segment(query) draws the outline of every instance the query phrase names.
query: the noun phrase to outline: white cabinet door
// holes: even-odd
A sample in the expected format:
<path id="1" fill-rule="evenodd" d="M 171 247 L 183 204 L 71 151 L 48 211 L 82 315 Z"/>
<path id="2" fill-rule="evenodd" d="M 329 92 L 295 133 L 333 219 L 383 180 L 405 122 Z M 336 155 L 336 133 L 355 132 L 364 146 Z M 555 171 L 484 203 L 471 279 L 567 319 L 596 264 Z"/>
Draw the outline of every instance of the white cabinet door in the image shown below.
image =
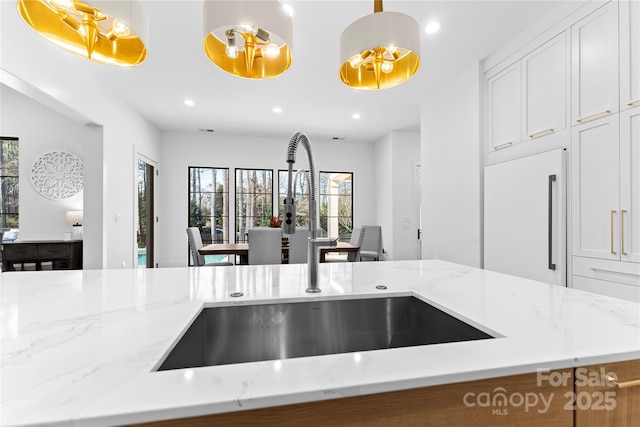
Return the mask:
<path id="1" fill-rule="evenodd" d="M 640 1 L 636 0 L 628 1 L 622 0 L 619 2 L 620 42 L 620 108 L 621 110 L 635 106 L 640 106 Z"/>
<path id="2" fill-rule="evenodd" d="M 566 38 L 564 31 L 525 57 L 522 62 L 523 82 L 523 133 L 522 137 L 523 141 L 548 135 L 566 128 L 567 71 Z"/>
<path id="3" fill-rule="evenodd" d="M 620 242 L 621 261 L 640 262 L 640 108 L 633 108 L 620 113 Z"/>
<path id="4" fill-rule="evenodd" d="M 572 26 L 572 111 L 573 125 L 582 123 L 618 111 L 618 100 L 619 96 L 618 81 L 618 23 L 617 2 L 612 1 Z"/>
<path id="5" fill-rule="evenodd" d="M 564 286 L 566 285 L 566 199 L 565 152 L 562 148 L 485 167 L 484 182 L 484 268 L 490 270 Z"/>
<path id="6" fill-rule="evenodd" d="M 572 229 L 573 255 L 619 260 L 619 185 L 620 173 L 619 162 L 620 158 L 618 116 L 612 115 L 572 128 Z"/>
<path id="7" fill-rule="evenodd" d="M 488 95 L 489 145 L 488 150 L 492 151 L 510 146 L 521 141 L 521 75 L 520 62 L 517 62 L 499 73 L 488 80 Z"/>

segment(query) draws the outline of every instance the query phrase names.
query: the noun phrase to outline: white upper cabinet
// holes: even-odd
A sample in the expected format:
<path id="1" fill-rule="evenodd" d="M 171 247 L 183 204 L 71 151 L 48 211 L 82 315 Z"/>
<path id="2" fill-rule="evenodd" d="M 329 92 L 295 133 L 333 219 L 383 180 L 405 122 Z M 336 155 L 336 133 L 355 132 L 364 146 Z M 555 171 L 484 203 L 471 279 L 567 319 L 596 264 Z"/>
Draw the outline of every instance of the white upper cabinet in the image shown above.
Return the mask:
<path id="1" fill-rule="evenodd" d="M 619 102 L 618 77 L 618 2 L 612 1 L 571 26 L 572 58 L 572 120 L 575 125 L 618 111 Z"/>
<path id="2" fill-rule="evenodd" d="M 489 129 L 488 136 L 489 142 L 488 147 L 489 151 L 505 148 L 521 141 L 521 76 L 520 61 L 503 70 L 489 79 L 487 83 L 488 107 L 488 119 Z"/>
<path id="3" fill-rule="evenodd" d="M 563 31 L 514 63 L 487 78 L 486 82 L 487 106 L 486 136 L 488 152 L 494 156 L 499 154 L 494 152 L 511 147 L 519 143 L 544 138 L 567 128 L 568 115 L 567 111 L 568 95 L 569 66 L 567 34 Z M 545 151 L 553 147 L 546 145 Z"/>
<path id="4" fill-rule="evenodd" d="M 640 108 L 634 108 L 620 112 L 620 240 L 621 261 L 640 262 Z"/>
<path id="5" fill-rule="evenodd" d="M 620 110 L 622 110 L 640 105 L 640 1 L 636 0 L 631 1 L 621 0 L 619 4 L 620 48 Z"/>
<path id="6" fill-rule="evenodd" d="M 522 59 L 523 85 L 523 91 L 522 140 L 524 141 L 545 136 L 566 128 L 567 100 L 567 44 L 564 31 Z"/>
<path id="7" fill-rule="evenodd" d="M 614 260 L 620 260 L 619 240 L 620 202 L 620 151 L 618 115 L 610 115 L 573 128 L 572 143 L 572 219 L 573 255 Z"/>
<path id="8" fill-rule="evenodd" d="M 640 108 L 631 108 L 618 114 L 607 116 L 573 128 L 572 147 L 572 218 L 573 254 L 578 256 L 636 263 L 640 263 Z"/>

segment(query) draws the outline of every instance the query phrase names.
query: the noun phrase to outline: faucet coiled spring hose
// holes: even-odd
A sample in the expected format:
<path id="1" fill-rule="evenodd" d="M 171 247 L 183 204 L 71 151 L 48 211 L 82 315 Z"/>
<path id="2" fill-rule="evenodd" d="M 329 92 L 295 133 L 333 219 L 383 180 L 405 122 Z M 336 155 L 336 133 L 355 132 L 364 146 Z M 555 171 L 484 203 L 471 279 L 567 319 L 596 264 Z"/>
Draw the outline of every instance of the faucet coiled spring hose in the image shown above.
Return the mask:
<path id="1" fill-rule="evenodd" d="M 293 203 L 292 189 L 293 173 L 293 165 L 296 161 L 296 154 L 299 143 L 301 142 L 307 153 L 309 165 L 310 185 L 310 196 L 309 209 L 310 219 L 309 228 L 313 239 L 316 237 L 317 228 L 316 224 L 318 223 L 317 216 L 316 202 L 317 198 L 317 190 L 315 168 L 315 162 L 310 142 L 307 136 L 303 133 L 297 131 L 291 138 L 287 149 L 288 177 L 287 199 L 284 203 Z M 295 228 L 295 220 L 294 222 L 294 230 Z"/>

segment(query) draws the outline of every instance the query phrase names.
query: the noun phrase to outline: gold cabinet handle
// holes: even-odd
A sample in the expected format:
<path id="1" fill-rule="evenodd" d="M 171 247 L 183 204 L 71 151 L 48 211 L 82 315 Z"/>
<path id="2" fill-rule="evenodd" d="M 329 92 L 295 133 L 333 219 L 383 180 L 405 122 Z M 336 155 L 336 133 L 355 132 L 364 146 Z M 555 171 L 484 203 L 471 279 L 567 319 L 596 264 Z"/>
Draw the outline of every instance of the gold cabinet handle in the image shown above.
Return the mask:
<path id="1" fill-rule="evenodd" d="M 621 255 L 627 256 L 626 255 L 628 254 L 625 252 L 624 241 L 624 216 L 627 211 L 625 210 L 621 210 L 620 216 L 621 226 Z"/>
<path id="2" fill-rule="evenodd" d="M 632 100 L 626 103 L 626 105 L 631 106 L 639 102 L 640 102 L 640 98 L 634 100 Z"/>
<path id="3" fill-rule="evenodd" d="M 627 388 L 636 386 L 640 386 L 640 379 L 631 380 L 627 381 L 619 381 L 611 375 L 607 375 L 606 378 L 607 382 L 613 385 L 618 388 Z"/>
<path id="4" fill-rule="evenodd" d="M 605 110 L 595 113 L 585 116 L 576 119 L 576 122 L 581 122 L 587 119 L 588 119 L 601 115 L 610 113 L 610 111 L 609 109 L 605 109 Z"/>
<path id="5" fill-rule="evenodd" d="M 550 128 L 543 130 L 533 133 L 527 136 L 530 138 L 533 138 L 542 134 L 549 132 L 553 132 L 554 130 L 553 128 Z"/>
<path id="6" fill-rule="evenodd" d="M 507 146 L 512 145 L 512 141 L 508 141 L 506 142 L 501 144 L 495 145 L 493 147 L 494 150 L 498 150 L 499 149 Z"/>
<path id="7" fill-rule="evenodd" d="M 610 242 L 611 248 L 611 254 L 617 254 L 614 250 L 614 216 L 616 212 L 615 210 L 611 210 L 610 217 L 610 228 L 611 244 Z"/>

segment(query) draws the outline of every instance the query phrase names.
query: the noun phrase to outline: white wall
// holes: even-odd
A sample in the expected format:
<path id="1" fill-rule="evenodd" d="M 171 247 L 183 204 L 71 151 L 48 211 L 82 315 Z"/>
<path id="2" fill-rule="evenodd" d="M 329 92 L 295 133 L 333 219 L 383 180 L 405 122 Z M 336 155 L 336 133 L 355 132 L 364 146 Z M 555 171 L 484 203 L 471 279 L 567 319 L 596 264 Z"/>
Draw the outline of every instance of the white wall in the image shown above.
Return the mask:
<path id="1" fill-rule="evenodd" d="M 391 231 L 393 224 L 393 212 L 392 201 L 393 195 L 392 168 L 392 147 L 393 141 L 392 134 L 388 134 L 376 142 L 374 148 L 374 167 L 376 172 L 374 176 L 377 191 L 376 204 L 376 215 L 375 222 L 360 225 L 380 225 L 382 232 L 382 242 L 384 253 L 381 258 L 385 260 L 393 259 L 393 241 Z"/>
<path id="2" fill-rule="evenodd" d="M 131 267 L 134 260 L 135 235 L 134 204 L 136 200 L 135 173 L 135 156 L 138 151 L 151 160 L 159 159 L 160 132 L 128 104 L 114 94 L 115 93 L 94 74 L 95 67 L 105 67 L 72 54 L 43 41 L 41 37 L 28 27 L 18 15 L 15 2 L 1 1 L 2 11 L 0 15 L 3 36 L 10 35 L 21 43 L 6 43 L 3 37 L 0 76 L 10 76 L 49 95 L 71 112 L 80 112 L 87 120 L 86 124 L 103 126 L 102 147 L 96 155 L 102 157 L 102 184 L 96 179 L 96 185 L 102 185 L 100 201 L 103 202 L 103 218 L 90 218 L 85 214 L 85 223 L 93 221 L 102 233 L 96 233 L 95 239 L 103 238 L 103 242 L 92 242 L 103 250 L 102 265 L 96 267 L 116 268 Z M 120 70 L 127 73 L 133 70 Z"/>
<path id="3" fill-rule="evenodd" d="M 417 234 L 418 222 L 415 197 L 413 191 L 413 175 L 415 165 L 419 163 L 420 155 L 420 132 L 394 131 L 375 143 L 374 153 L 375 161 L 377 196 L 376 200 L 377 212 L 376 224 L 382 226 L 383 245 L 385 253 L 383 259 L 388 260 L 417 259 Z"/>
<path id="4" fill-rule="evenodd" d="M 40 195 L 31 183 L 30 174 L 35 161 L 42 155 L 51 151 L 62 151 L 69 152 L 83 159 L 83 145 L 85 129 L 84 125 L 78 123 L 23 95 L 4 85 L 0 85 L 0 101 L 2 105 L 0 120 L 0 135 L 19 138 L 19 168 L 20 180 L 19 189 L 20 205 L 19 220 L 21 240 L 60 240 L 70 238 L 71 226 L 65 223 L 65 211 L 70 210 L 83 210 L 83 191 L 73 197 L 62 200 L 50 200 Z"/>
<path id="5" fill-rule="evenodd" d="M 436 258 L 481 268 L 482 249 L 482 209 L 481 198 L 482 180 L 480 128 L 481 101 L 480 70 L 479 64 L 475 64 L 427 99 L 421 108 L 421 137 L 423 226 L 423 259 Z"/>
<path id="6" fill-rule="evenodd" d="M 287 169 L 286 154 L 289 138 L 278 139 L 249 137 L 201 133 L 181 133 L 165 132 L 162 136 L 159 176 L 159 222 L 156 234 L 158 255 L 157 261 L 161 267 L 185 266 L 187 262 L 187 238 L 185 230 L 188 223 L 188 166 L 230 167 L 230 192 L 234 192 L 234 168 L 261 168 L 274 170 L 274 198 L 277 197 L 277 169 Z M 353 172 L 354 210 L 354 225 L 374 223 L 376 218 L 375 201 L 378 190 L 374 188 L 373 144 L 336 141 L 330 140 L 311 140 L 317 171 L 336 171 Z M 308 168 L 307 156 L 304 148 L 299 147 L 295 168 Z"/>

